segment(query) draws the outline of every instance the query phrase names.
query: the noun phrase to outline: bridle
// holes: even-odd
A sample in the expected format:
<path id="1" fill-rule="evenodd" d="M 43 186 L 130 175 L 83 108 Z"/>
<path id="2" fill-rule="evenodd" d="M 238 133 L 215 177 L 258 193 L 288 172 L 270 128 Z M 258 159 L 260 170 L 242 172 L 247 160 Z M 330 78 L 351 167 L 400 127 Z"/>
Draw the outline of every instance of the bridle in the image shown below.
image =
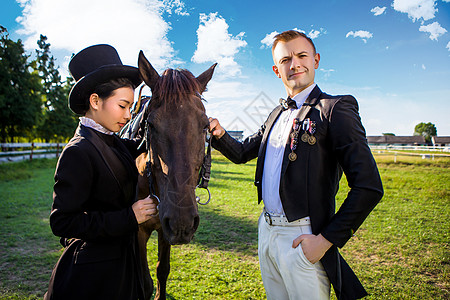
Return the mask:
<path id="1" fill-rule="evenodd" d="M 211 168 L 211 137 L 206 137 L 207 149 L 206 153 L 204 157 L 202 165 L 199 173 L 198 182 L 196 189 L 199 188 L 205 189 L 208 193 L 208 200 L 205 202 L 201 202 L 199 196 L 196 196 L 196 200 L 198 204 L 202 205 L 206 205 L 210 202 L 211 198 L 211 193 L 208 187 L 209 182 L 210 178 Z M 149 189 L 149 193 L 151 197 L 157 199 L 159 203 L 160 201 L 159 197 L 155 193 L 152 174 L 149 148 L 147 148 L 148 154 L 148 159 L 146 163 L 146 173 L 148 180 Z M 146 137 L 148 134 L 146 128 Z M 148 140 L 147 136 L 145 140 Z M 149 145 L 146 146 L 149 147 Z"/>
<path id="2" fill-rule="evenodd" d="M 198 183 L 196 188 L 201 188 L 205 189 L 208 193 L 208 200 L 204 203 L 200 202 L 200 197 L 196 195 L 196 200 L 198 204 L 202 205 L 206 205 L 210 202 L 211 198 L 211 194 L 209 189 L 208 186 L 210 178 L 211 168 L 211 135 L 210 137 L 206 136 L 207 149 L 203 161 L 202 166 L 199 173 Z"/>
<path id="3" fill-rule="evenodd" d="M 211 154 L 211 137 L 206 136 L 207 148 L 199 174 L 196 189 L 199 188 L 205 189 L 208 193 L 208 200 L 205 202 L 201 202 L 199 196 L 196 196 L 196 200 L 198 204 L 202 205 L 206 205 L 210 202 L 211 198 L 211 193 L 208 187 L 211 171 L 211 161 L 212 163 Z M 150 149 L 150 129 L 147 122 L 145 124 L 145 139 L 147 152 L 146 173 L 148 179 L 149 191 L 150 197 L 157 199 L 159 203 L 161 201 L 155 192 L 151 167 L 152 164 L 150 160 L 151 156 Z M 139 92 L 139 103 L 135 109 L 135 111 L 139 110 L 141 96 Z M 198 94 L 202 100 L 203 99 L 200 94 Z M 147 105 L 147 110 L 151 106 Z"/>

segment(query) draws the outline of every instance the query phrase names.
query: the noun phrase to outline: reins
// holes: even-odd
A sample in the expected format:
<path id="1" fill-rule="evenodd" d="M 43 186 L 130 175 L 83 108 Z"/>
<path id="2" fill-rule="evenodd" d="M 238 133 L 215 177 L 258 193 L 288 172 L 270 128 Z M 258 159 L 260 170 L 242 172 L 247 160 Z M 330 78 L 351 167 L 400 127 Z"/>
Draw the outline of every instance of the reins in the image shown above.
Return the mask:
<path id="1" fill-rule="evenodd" d="M 206 205 L 210 202 L 211 198 L 211 194 L 208 187 L 209 182 L 210 178 L 211 168 L 211 137 L 206 137 L 207 146 L 207 150 L 205 155 L 199 175 L 198 183 L 197 188 L 202 188 L 207 190 L 208 194 L 208 200 L 204 203 L 200 202 L 200 197 L 196 195 L 196 200 L 198 204 L 202 205 Z"/>

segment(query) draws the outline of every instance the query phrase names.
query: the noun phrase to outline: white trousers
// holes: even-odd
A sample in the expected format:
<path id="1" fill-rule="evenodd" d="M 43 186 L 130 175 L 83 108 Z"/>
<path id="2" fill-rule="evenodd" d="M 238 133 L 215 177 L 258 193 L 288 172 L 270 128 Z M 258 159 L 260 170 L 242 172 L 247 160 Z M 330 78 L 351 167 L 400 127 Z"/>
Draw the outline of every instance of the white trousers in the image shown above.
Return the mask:
<path id="1" fill-rule="evenodd" d="M 301 244 L 296 248 L 292 248 L 293 240 L 302 234 L 312 234 L 311 225 L 285 226 L 270 226 L 265 220 L 263 213 L 259 218 L 258 227 L 259 232 L 258 239 L 258 252 L 261 274 L 267 297 L 270 300 L 292 300 L 297 299 L 301 300 L 330 299 L 330 282 L 320 261 L 314 264 L 308 261 L 302 250 Z"/>

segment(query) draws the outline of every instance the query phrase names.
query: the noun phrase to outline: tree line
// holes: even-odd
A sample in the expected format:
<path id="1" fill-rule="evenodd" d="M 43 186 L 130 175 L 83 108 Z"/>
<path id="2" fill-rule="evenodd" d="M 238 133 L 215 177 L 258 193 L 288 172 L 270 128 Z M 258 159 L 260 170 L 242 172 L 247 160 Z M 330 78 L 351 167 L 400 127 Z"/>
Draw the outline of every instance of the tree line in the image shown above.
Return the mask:
<path id="1" fill-rule="evenodd" d="M 31 59 L 31 55 L 25 53 L 24 46 L 21 40 L 14 41 L 10 39 L 7 29 L 0 25 L 0 141 L 4 143 L 9 142 L 17 142 L 22 138 L 28 141 L 42 140 L 46 142 L 63 142 L 72 136 L 78 122 L 77 116 L 69 109 L 67 103 L 68 95 L 74 83 L 72 77 L 62 80 L 55 59 L 51 54 L 50 47 L 46 36 L 40 35 L 34 59 Z"/>

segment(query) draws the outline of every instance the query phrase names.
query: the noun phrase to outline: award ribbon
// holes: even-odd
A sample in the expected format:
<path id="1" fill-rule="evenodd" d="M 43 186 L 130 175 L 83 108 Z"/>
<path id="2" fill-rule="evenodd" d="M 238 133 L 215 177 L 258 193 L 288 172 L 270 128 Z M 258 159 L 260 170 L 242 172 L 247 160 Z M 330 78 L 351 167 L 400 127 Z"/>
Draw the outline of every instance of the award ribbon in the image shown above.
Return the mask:
<path id="1" fill-rule="evenodd" d="M 294 161 L 297 159 L 297 155 L 294 151 L 296 150 L 298 142 L 298 135 L 301 128 L 299 119 L 297 118 L 296 117 L 293 121 L 293 131 L 290 136 L 291 137 L 291 141 L 290 146 L 291 152 L 288 157 L 290 161 Z"/>

